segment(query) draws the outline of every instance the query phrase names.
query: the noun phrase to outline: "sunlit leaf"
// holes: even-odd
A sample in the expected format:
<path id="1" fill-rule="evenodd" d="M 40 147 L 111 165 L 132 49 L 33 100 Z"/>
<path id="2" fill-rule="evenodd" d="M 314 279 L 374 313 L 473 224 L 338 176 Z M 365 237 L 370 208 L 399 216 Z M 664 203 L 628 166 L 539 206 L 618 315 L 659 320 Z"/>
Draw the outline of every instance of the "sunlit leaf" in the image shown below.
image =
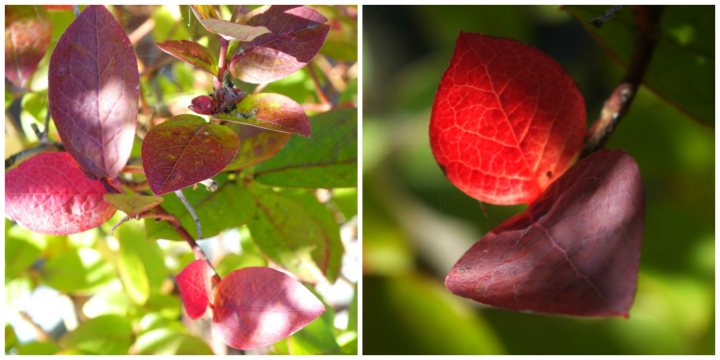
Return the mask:
<path id="1" fill-rule="evenodd" d="M 198 319 L 204 314 L 209 304 L 212 287 L 212 271 L 206 260 L 196 260 L 191 263 L 182 270 L 175 278 L 178 285 L 185 309 L 191 319 Z"/>
<path id="2" fill-rule="evenodd" d="M 73 249 L 52 258 L 43 266 L 40 276 L 44 283 L 53 288 L 59 291 L 74 293 L 82 293 L 109 282 L 115 278 L 116 274 L 112 264 L 103 259 L 101 254 L 95 250 L 86 248 Z"/>
<path id="3" fill-rule="evenodd" d="M 219 19 L 211 5 L 192 5 L 191 8 L 197 18 L 208 31 L 218 34 L 227 40 L 232 41 L 250 41 L 263 34 L 271 32 L 264 26 L 249 26 Z"/>
<path id="4" fill-rule="evenodd" d="M 132 327 L 129 321 L 122 317 L 115 315 L 102 315 L 82 323 L 74 330 L 63 335 L 58 343 L 64 348 L 68 348 L 73 347 L 93 354 L 102 355 L 127 355 L 132 342 Z"/>
<path id="5" fill-rule="evenodd" d="M 282 148 L 291 138 L 291 134 L 263 129 L 253 126 L 249 126 L 231 123 L 227 125 L 237 134 L 240 140 L 240 148 L 235 158 L 224 170 L 227 171 L 242 169 L 262 162 L 272 157 L 279 152 Z"/>
<path id="6" fill-rule="evenodd" d="M 164 42 L 154 44 L 159 48 L 169 54 L 194 66 L 199 69 L 203 70 L 214 76 L 218 76 L 218 70 L 217 61 L 207 48 L 194 41 L 182 40 L 169 40 Z"/>
<path id="7" fill-rule="evenodd" d="M 142 355 L 215 355 L 207 343 L 200 338 L 171 329 L 162 328 L 146 332 L 137 338 L 134 344 L 135 353 Z"/>
<path id="8" fill-rule="evenodd" d="M 104 199 L 116 208 L 126 213 L 130 218 L 137 214 L 144 212 L 157 206 L 164 200 L 164 198 L 151 196 L 123 194 L 104 194 Z"/>
<path id="9" fill-rule="evenodd" d="M 301 135 L 311 138 L 311 126 L 307 116 L 301 106 L 291 99 L 286 96 L 280 94 L 264 93 L 248 95 L 244 100 L 237 104 L 236 110 L 228 114 L 222 114 L 214 115 L 213 118 L 237 121 L 253 126 L 280 132 Z"/>

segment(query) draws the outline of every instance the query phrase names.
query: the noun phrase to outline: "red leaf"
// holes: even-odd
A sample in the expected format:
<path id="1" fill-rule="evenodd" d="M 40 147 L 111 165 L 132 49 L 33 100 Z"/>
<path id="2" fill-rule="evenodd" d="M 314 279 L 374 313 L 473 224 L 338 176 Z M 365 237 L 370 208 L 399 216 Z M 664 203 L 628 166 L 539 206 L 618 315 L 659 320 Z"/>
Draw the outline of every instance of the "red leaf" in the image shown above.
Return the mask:
<path id="1" fill-rule="evenodd" d="M 557 178 L 569 168 L 581 149 L 586 123 L 584 100 L 574 81 L 559 63 L 537 49 L 511 39 L 461 32 L 450 65 L 442 77 L 432 109 L 430 128 L 430 144 L 436 160 L 449 180 L 466 194 L 485 202 L 504 205 L 533 202 L 553 180 Z"/>
<path id="2" fill-rule="evenodd" d="M 214 76 L 218 76 L 218 69 L 217 62 L 214 57 L 206 47 L 194 41 L 180 40 L 169 40 L 162 43 L 155 43 L 156 46 L 165 52 L 198 68 L 207 72 Z"/>
<path id="3" fill-rule="evenodd" d="M 262 6 L 245 15 L 246 23 L 253 26 L 265 26 L 272 32 L 256 38 L 250 42 L 240 42 L 238 47 L 233 51 L 229 65 L 233 75 L 243 81 L 256 84 L 275 81 L 285 77 L 304 67 L 317 53 L 325 41 L 330 28 L 325 17 L 315 10 L 302 6 Z"/>
<path id="4" fill-rule="evenodd" d="M 42 153 L 27 160 L 14 169 L 5 174 L 5 208 L 6 216 L 28 230 L 51 235 L 65 235 L 78 233 L 95 227 L 110 219 L 115 212 L 115 208 L 103 199 L 103 195 L 109 193 L 101 181 L 88 178 L 68 153 Z"/>
<path id="5" fill-rule="evenodd" d="M 203 119 L 194 115 L 177 115 L 150 129 L 143 141 L 141 150 L 142 160 L 149 186 L 155 195 L 159 196 L 197 183 L 212 177 L 217 174 L 232 161 L 236 154 L 240 145 L 237 135 L 230 129 L 221 125 L 209 124 Z"/>
<path id="6" fill-rule="evenodd" d="M 23 88 L 45 54 L 50 44 L 52 35 L 52 23 L 47 12 L 43 7 L 34 5 L 6 5 L 5 30 L 5 76 L 16 86 Z"/>
<path id="7" fill-rule="evenodd" d="M 196 260 L 186 266 L 175 278 L 177 282 L 185 309 L 191 319 L 198 319 L 204 314 L 209 303 L 212 289 L 212 279 L 213 273 L 205 260 Z"/>
<path id="8" fill-rule="evenodd" d="M 214 115 L 213 118 L 225 120 L 230 120 L 265 129 L 281 132 L 300 135 L 310 138 L 311 132 L 310 122 L 302 107 L 293 100 L 286 96 L 278 94 L 268 93 L 250 94 L 236 106 L 236 110 L 228 114 L 222 114 Z"/>
<path id="9" fill-rule="evenodd" d="M 212 98 L 208 96 L 202 95 L 203 96 L 198 96 L 192 99 L 191 104 L 188 108 L 196 113 L 204 115 L 212 115 L 214 112 L 215 106 Z"/>
<path id="10" fill-rule="evenodd" d="M 516 310 L 569 315 L 602 317 L 627 316 L 635 295 L 645 212 L 645 196 L 638 164 L 623 150 L 600 150 L 583 159 L 552 184 L 526 211 L 507 220 L 471 247 L 455 265 L 445 280 L 446 287 L 453 293 L 485 304 Z"/>
<path id="11" fill-rule="evenodd" d="M 90 5 L 72 22 L 60 38 L 50 59 L 48 81 L 49 108 L 65 148 L 81 166 L 96 176 L 115 178 L 126 164 L 131 152 L 137 120 L 139 93 L 139 78 L 136 57 L 129 39 L 113 16 L 102 6 Z"/>
<path id="12" fill-rule="evenodd" d="M 319 316 L 326 310 L 323 304 L 307 288 L 284 273 L 266 267 L 249 267 L 234 271 L 224 278 L 216 289 L 213 320 L 213 326 L 225 343 L 237 349 L 251 349 L 271 344 L 288 336 L 302 328 Z"/>
<path id="13" fill-rule="evenodd" d="M 233 161 L 223 170 L 228 171 L 242 169 L 260 163 L 272 157 L 280 151 L 290 139 L 291 134 L 267 130 L 252 126 L 247 126 L 236 124 L 227 124 L 238 136 L 240 140 L 241 146 Z"/>

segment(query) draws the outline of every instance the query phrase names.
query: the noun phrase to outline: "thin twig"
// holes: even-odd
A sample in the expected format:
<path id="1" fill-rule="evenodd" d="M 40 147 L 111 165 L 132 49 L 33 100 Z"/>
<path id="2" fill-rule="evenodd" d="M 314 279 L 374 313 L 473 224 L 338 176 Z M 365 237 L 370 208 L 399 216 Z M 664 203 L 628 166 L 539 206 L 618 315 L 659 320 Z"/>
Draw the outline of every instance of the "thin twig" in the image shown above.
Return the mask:
<path id="1" fill-rule="evenodd" d="M 152 18 L 148 18 L 145 22 L 135 29 L 128 37 L 132 45 L 135 46 L 140 39 L 141 39 L 146 35 L 152 31 L 155 25 L 155 20 Z"/>
<path id="2" fill-rule="evenodd" d="M 20 312 L 19 314 L 22 320 L 26 322 L 35 330 L 36 334 L 36 341 L 43 342 L 49 340 L 52 338 L 47 332 L 30 317 L 30 315 L 25 312 Z"/>
<path id="3" fill-rule="evenodd" d="M 255 89 L 253 90 L 252 94 L 257 94 L 261 92 L 269 83 L 262 83 L 258 85 L 257 85 Z"/>
<path id="4" fill-rule="evenodd" d="M 79 5 L 73 5 L 74 14 L 77 18 L 80 14 L 80 12 Z"/>
<path id="5" fill-rule="evenodd" d="M 593 19 L 588 22 L 589 24 L 599 28 L 606 22 L 615 16 L 625 5 L 614 5 L 603 14 Z"/>
<path id="6" fill-rule="evenodd" d="M 219 82 L 223 77 L 227 67 L 226 60 L 227 52 L 229 44 L 228 40 L 220 36 L 220 49 L 218 65 L 218 71 L 217 78 Z"/>
<path id="7" fill-rule="evenodd" d="M 65 151 L 64 146 L 60 143 L 52 141 L 48 141 L 48 142 L 44 144 L 40 144 L 32 148 L 27 149 L 12 155 L 5 160 L 5 168 L 6 170 L 15 164 L 38 154 L 48 152 L 58 152 Z"/>
<path id="8" fill-rule="evenodd" d="M 134 165 L 127 165 L 120 171 L 123 173 L 128 173 L 146 175 L 142 166 Z"/>
<path id="9" fill-rule="evenodd" d="M 637 38 L 632 59 L 621 82 L 606 101 L 598 119 L 585 135 L 584 147 L 581 159 L 593 152 L 603 148 L 620 121 L 627 112 L 635 96 L 649 65 L 659 34 L 659 20 L 662 6 L 634 6 L 634 15 L 638 22 Z"/>
<path id="10" fill-rule="evenodd" d="M 307 68 L 309 73 L 314 83 L 316 92 L 318 96 L 318 97 L 322 104 L 326 104 L 330 102 L 329 101 L 326 95 L 322 89 L 322 87 L 314 70 L 313 65 L 311 62 Z"/>
<path id="11" fill-rule="evenodd" d="M 176 190 L 175 193 L 177 196 L 183 203 L 193 218 L 196 226 L 196 230 L 198 235 L 198 240 L 202 240 L 203 238 L 201 228 L 200 221 L 195 211 L 195 210 L 189 203 L 182 192 L 182 190 Z"/>
<path id="12" fill-rule="evenodd" d="M 116 223 L 111 229 L 111 237 L 113 234 L 115 229 L 121 225 L 123 223 L 130 220 L 130 219 L 139 220 L 140 218 L 140 213 L 136 214 L 132 217 L 128 216 L 126 216 Z"/>
<path id="13" fill-rule="evenodd" d="M 41 136 L 37 137 L 39 138 L 39 142 L 40 144 L 44 144 L 48 143 L 49 139 L 49 126 L 50 112 L 49 107 L 46 114 L 45 125 L 45 126 Z"/>

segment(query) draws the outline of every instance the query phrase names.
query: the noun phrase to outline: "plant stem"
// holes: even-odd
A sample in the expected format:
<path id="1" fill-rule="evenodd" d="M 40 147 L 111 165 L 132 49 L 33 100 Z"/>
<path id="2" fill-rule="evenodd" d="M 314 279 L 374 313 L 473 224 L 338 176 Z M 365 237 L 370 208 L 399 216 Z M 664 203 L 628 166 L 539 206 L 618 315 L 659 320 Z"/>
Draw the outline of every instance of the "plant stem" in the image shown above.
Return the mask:
<path id="1" fill-rule="evenodd" d="M 202 240 L 203 238 L 201 228 L 200 221 L 195 211 L 195 210 L 189 203 L 182 192 L 182 190 L 177 190 L 174 192 L 177 196 L 183 203 L 193 218 L 196 226 L 196 230 L 198 235 L 198 240 Z"/>
<path id="2" fill-rule="evenodd" d="M 659 22 L 662 6 L 633 6 L 634 14 L 638 22 L 637 38 L 632 59 L 621 82 L 605 102 L 599 118 L 585 135 L 584 148 L 580 159 L 604 147 L 619 122 L 627 112 L 636 94 L 652 58 L 653 52 L 659 36 Z"/>
<path id="3" fill-rule="evenodd" d="M 227 50 L 229 45 L 229 41 L 221 36 L 220 39 L 220 50 L 218 66 L 218 74 L 217 79 L 220 83 L 222 80 L 227 66 L 226 62 Z"/>
<path id="4" fill-rule="evenodd" d="M 314 83 L 316 92 L 318 96 L 318 97 L 322 104 L 326 104 L 330 102 L 329 101 L 326 95 L 323 91 L 321 85 L 313 68 L 313 64 L 311 62 L 307 67 L 308 70 Z"/>
<path id="5" fill-rule="evenodd" d="M 600 28 L 606 22 L 615 16 L 625 5 L 614 5 L 603 14 L 589 21 L 588 23 L 598 28 Z"/>

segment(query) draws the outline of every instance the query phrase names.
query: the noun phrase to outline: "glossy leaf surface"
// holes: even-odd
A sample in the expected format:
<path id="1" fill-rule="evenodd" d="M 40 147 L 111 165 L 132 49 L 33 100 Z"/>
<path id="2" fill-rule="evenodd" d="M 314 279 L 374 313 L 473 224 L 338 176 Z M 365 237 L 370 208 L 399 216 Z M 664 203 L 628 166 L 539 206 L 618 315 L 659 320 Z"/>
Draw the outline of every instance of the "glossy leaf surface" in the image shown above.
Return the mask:
<path id="1" fill-rule="evenodd" d="M 114 208 L 102 198 L 109 192 L 101 181 L 88 178 L 68 153 L 41 153 L 22 163 L 16 168 L 5 174 L 5 215 L 27 229 L 44 234 L 57 235 L 65 235 L 78 233 L 95 227 L 110 219 L 115 212 Z"/>
<path id="2" fill-rule="evenodd" d="M 139 93 L 139 77 L 135 53 L 129 39 L 118 22 L 103 6 L 90 5 L 73 21 L 60 38 L 50 59 L 48 82 L 49 109 L 65 148 L 81 166 L 96 176 L 114 178 L 126 164 L 132 148 L 137 120 Z"/>
<path id="3" fill-rule="evenodd" d="M 186 312 L 193 319 L 198 319 L 204 314 L 208 306 L 212 288 L 212 271 L 205 260 L 195 260 L 183 269 L 175 278 L 177 282 Z"/>
<path id="4" fill-rule="evenodd" d="M 169 40 L 161 43 L 156 43 L 156 46 L 165 52 L 198 68 L 205 71 L 214 76 L 218 76 L 218 70 L 217 61 L 206 47 L 194 41 L 182 40 Z"/>
<path id="5" fill-rule="evenodd" d="M 315 10 L 302 6 L 275 5 L 261 7 L 245 15 L 246 25 L 267 27 L 271 32 L 260 36 L 249 42 L 241 42 L 229 55 L 229 67 L 235 77 L 243 81 L 254 84 L 276 81 L 293 73 L 306 65 L 319 51 L 325 40 L 330 28 L 325 17 Z"/>
<path id="6" fill-rule="evenodd" d="M 115 208 L 124 212 L 130 217 L 153 208 L 160 204 L 165 198 L 152 196 L 123 194 L 107 194 L 103 196 L 107 202 L 114 206 Z"/>
<path id="7" fill-rule="evenodd" d="M 45 54 L 51 42 L 52 30 L 52 23 L 47 12 L 42 6 L 34 5 L 5 5 L 5 75 L 7 79 L 19 88 L 23 88 Z"/>
<path id="8" fill-rule="evenodd" d="M 223 170 L 227 171 L 241 169 L 260 163 L 272 157 L 280 151 L 291 138 L 291 134 L 268 130 L 252 126 L 248 126 L 237 124 L 228 124 L 227 126 L 231 128 L 238 135 L 241 145 L 239 150 L 232 162 Z"/>
<path id="9" fill-rule="evenodd" d="M 436 160 L 448 179 L 461 190 L 472 197 L 488 203 L 507 205 L 532 202 L 555 179 L 571 166 L 581 147 L 586 125 L 585 103 L 574 81 L 558 62 L 535 48 L 511 39 L 461 32 L 448 68 L 442 76 L 432 109 L 430 127 L 430 145 Z"/>
<path id="10" fill-rule="evenodd" d="M 236 106 L 236 110 L 229 114 L 214 115 L 213 118 L 235 120 L 253 126 L 275 131 L 300 135 L 310 138 L 311 134 L 311 126 L 307 116 L 301 106 L 288 97 L 280 94 L 266 93 L 250 94 Z"/>
<path id="11" fill-rule="evenodd" d="M 213 328 L 226 344 L 238 349 L 251 349 L 271 344 L 292 334 L 311 322 L 325 311 L 325 307 L 309 290 L 286 274 L 273 269 L 262 267 L 250 267 L 235 271 L 225 277 L 216 289 L 213 319 Z"/>
<path id="12" fill-rule="evenodd" d="M 224 38 L 230 41 L 250 41 L 263 34 L 271 32 L 264 26 L 253 26 L 245 25 L 219 19 L 212 6 L 206 5 L 192 5 L 191 8 L 195 15 L 207 30 L 220 35 Z"/>
<path id="13" fill-rule="evenodd" d="M 471 247 L 455 265 L 444 282 L 451 292 L 485 304 L 516 310 L 567 315 L 602 317 L 619 316 L 627 317 L 635 295 L 639 268 L 639 262 L 645 212 L 645 197 L 638 164 L 623 150 L 600 150 L 583 159 L 552 184 L 526 211 L 507 220 Z"/>
<path id="14" fill-rule="evenodd" d="M 202 118 L 192 115 L 178 115 L 150 129 L 142 142 L 142 161 L 149 185 L 154 194 L 158 196 L 189 186 L 212 177 L 217 174 L 232 161 L 240 145 L 237 135 L 225 126 L 209 124 Z"/>
<path id="15" fill-rule="evenodd" d="M 358 155 L 357 136 L 357 108 L 339 108 L 313 117 L 310 123 L 314 130 L 313 138 L 307 139 L 294 136 L 276 156 L 256 166 L 255 180 L 266 185 L 285 187 L 321 188 L 348 187 L 353 187 L 357 185 L 357 161 Z"/>

